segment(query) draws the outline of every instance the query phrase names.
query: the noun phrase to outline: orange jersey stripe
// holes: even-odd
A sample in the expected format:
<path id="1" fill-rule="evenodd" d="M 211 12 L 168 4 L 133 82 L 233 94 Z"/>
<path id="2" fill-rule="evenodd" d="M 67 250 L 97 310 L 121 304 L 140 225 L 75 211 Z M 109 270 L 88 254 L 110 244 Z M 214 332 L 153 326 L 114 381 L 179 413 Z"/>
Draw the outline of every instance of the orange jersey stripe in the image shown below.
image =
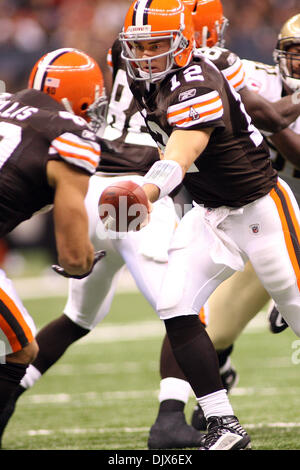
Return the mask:
<path id="1" fill-rule="evenodd" d="M 63 138 L 60 136 L 61 137 L 57 137 L 55 140 L 71 146 L 73 146 L 77 148 L 87 150 L 93 153 L 98 156 L 99 156 L 99 153 L 94 149 L 90 146 L 82 144 L 79 144 L 75 142 L 73 142 Z"/>
<path id="2" fill-rule="evenodd" d="M 10 326 L 6 321 L 4 317 L 0 314 L 0 327 L 4 333 L 7 338 L 9 342 L 13 352 L 16 352 L 22 349 L 22 346 L 18 339 L 16 335 Z"/>
<path id="3" fill-rule="evenodd" d="M 238 83 L 234 84 L 234 88 L 235 88 L 239 87 L 244 80 L 245 78 L 245 73 L 244 73 L 242 78 Z"/>
<path id="4" fill-rule="evenodd" d="M 242 67 L 242 64 L 240 64 L 239 68 L 231 74 L 227 76 L 226 77 L 228 81 L 229 81 L 239 73 Z"/>
<path id="5" fill-rule="evenodd" d="M 298 261 L 296 256 L 294 247 L 292 242 L 291 235 L 286 217 L 282 203 L 275 189 L 273 188 L 270 193 L 270 195 L 274 201 L 276 205 L 279 215 L 282 226 L 285 241 L 288 252 L 297 280 L 297 284 L 300 291 L 300 269 Z M 286 203 L 287 201 L 285 197 Z"/>
<path id="6" fill-rule="evenodd" d="M 203 307 L 202 307 L 199 313 L 199 318 L 202 323 L 202 324 L 206 326 L 205 308 Z"/>
<path id="7" fill-rule="evenodd" d="M 7 295 L 5 291 L 0 288 L 0 298 L 1 300 L 9 310 L 15 318 L 16 320 L 20 325 L 28 341 L 29 342 L 30 342 L 34 339 L 31 330 L 25 321 L 22 314 L 12 299 Z M 15 341 L 15 344 L 18 345 L 20 344 L 18 339 L 16 337 Z M 1 316 L 5 323 L 6 323 L 6 320 Z M 16 336 L 13 332 L 13 336 L 17 337 Z M 8 338 L 11 337 L 11 333 L 8 337 Z M 20 349 L 20 347 L 17 348 Z"/>
<path id="8" fill-rule="evenodd" d="M 223 106 L 218 107 L 220 108 L 216 108 L 213 110 L 202 113 L 200 113 L 199 118 L 202 117 L 213 114 L 220 111 L 222 108 L 223 110 Z M 176 122 L 175 124 L 178 125 L 185 123 L 183 122 L 188 122 L 194 120 L 192 117 L 188 117 L 186 118 Z"/>
<path id="9" fill-rule="evenodd" d="M 202 107 L 220 100 L 220 97 L 218 96 L 216 97 L 211 99 L 200 103 L 196 103 L 192 106 L 190 105 L 186 107 L 172 112 L 168 114 L 167 113 L 167 118 L 173 117 L 174 116 L 179 115 L 185 112 L 188 112 L 191 107 L 198 108 Z"/>
<path id="10" fill-rule="evenodd" d="M 78 154 L 74 154 L 70 152 L 63 151 L 60 149 L 56 149 L 59 153 L 60 154 L 66 157 L 76 158 L 80 160 L 83 160 L 89 162 L 92 166 L 96 168 L 97 167 L 97 163 L 91 159 L 90 159 L 87 157 L 79 156 Z M 55 148 L 55 145 L 52 146 Z"/>

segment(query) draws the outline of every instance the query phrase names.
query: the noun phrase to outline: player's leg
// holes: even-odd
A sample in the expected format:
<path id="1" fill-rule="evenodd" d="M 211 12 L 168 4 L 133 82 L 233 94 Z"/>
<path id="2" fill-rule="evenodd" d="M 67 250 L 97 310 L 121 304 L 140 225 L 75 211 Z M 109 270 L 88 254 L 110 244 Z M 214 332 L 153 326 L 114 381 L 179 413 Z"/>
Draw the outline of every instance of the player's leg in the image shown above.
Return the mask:
<path id="1" fill-rule="evenodd" d="M 219 373 L 218 359 L 212 343 L 205 329 L 199 320 L 198 313 L 209 297 L 219 284 L 233 273 L 232 269 L 221 264 L 215 264 L 212 260 L 208 249 L 209 243 L 202 222 L 198 208 L 192 210 L 182 219 L 171 243 L 168 267 L 157 306 L 160 318 L 164 320 L 167 332 L 174 355 L 180 367 L 187 378 L 209 422 L 209 428 L 208 435 L 203 443 L 205 449 L 215 445 L 218 449 L 224 439 L 232 440 L 228 448 L 232 448 L 236 445 L 241 448 L 247 447 L 250 441 L 249 437 L 239 424 L 234 414 L 225 389 L 223 387 Z"/>
<path id="2" fill-rule="evenodd" d="M 269 294 L 273 299 L 279 311 L 287 323 L 299 337 L 300 335 L 300 295 L 299 291 L 300 277 L 300 211 L 295 199 L 289 187 L 280 179 L 276 188 L 271 191 L 269 195 L 259 201 L 253 206 L 247 207 L 245 215 L 249 220 L 260 217 L 263 222 L 259 231 L 260 236 L 265 240 L 262 246 L 258 236 L 257 243 L 246 243 L 245 249 L 258 276 Z"/>
<path id="3" fill-rule="evenodd" d="M 233 344 L 251 319 L 266 305 L 270 298 L 257 276 L 250 262 L 246 262 L 244 271 L 238 271 L 220 285 L 211 296 L 208 301 L 209 307 L 209 318 L 207 331 L 217 351 L 222 382 L 228 394 L 236 384 L 238 380 L 237 372 L 231 363 L 230 356 L 233 350 Z M 206 421 L 200 406 L 196 405 L 192 417 L 192 425 L 197 429 L 202 430 L 206 430 Z"/>
<path id="4" fill-rule="evenodd" d="M 18 386 L 25 373 L 27 367 L 34 359 L 38 351 L 38 347 L 36 341 L 34 340 L 35 328 L 34 322 L 22 304 L 10 281 L 2 270 L 0 270 L 0 370 L 0 430 L 1 428 L 1 416 Z M 0 447 L 2 436 L 0 433 Z"/>
<path id="5" fill-rule="evenodd" d="M 139 232 L 128 234 L 128 238 L 115 241 L 115 245 L 121 254 L 140 291 L 155 311 L 157 297 L 160 290 L 163 277 L 167 267 L 169 244 L 178 220 L 172 200 L 168 197 L 153 204 L 150 223 Z M 150 430 L 148 444 L 148 448 L 172 448 L 195 447 L 200 445 L 201 434 L 186 423 L 184 412 L 184 406 L 188 399 L 190 391 L 190 387 L 175 360 L 171 367 L 162 378 L 162 382 L 167 390 L 165 396 L 160 394 L 160 404 L 158 416 Z"/>

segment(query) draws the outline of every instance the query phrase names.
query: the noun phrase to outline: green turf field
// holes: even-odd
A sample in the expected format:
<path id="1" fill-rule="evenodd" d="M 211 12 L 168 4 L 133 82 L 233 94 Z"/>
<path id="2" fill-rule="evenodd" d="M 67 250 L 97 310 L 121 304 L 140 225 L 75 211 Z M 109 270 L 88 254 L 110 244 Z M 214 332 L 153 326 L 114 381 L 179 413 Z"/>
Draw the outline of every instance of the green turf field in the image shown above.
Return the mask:
<path id="1" fill-rule="evenodd" d="M 155 419 L 158 406 L 157 396 L 159 384 L 158 363 L 163 327 L 146 302 L 138 293 L 117 294 L 114 301 L 112 310 L 101 326 L 72 346 L 59 362 L 29 391 L 20 398 L 17 408 L 8 426 L 3 439 L 3 448 L 8 449 L 81 449 L 138 450 L 147 449 L 148 432 Z M 300 342 L 289 329 L 278 335 L 271 335 L 263 324 L 254 322 L 238 340 L 232 358 L 240 376 L 239 382 L 231 395 L 231 402 L 241 422 L 251 435 L 253 449 L 300 449 L 300 401 L 299 386 L 300 364 Z M 39 327 L 60 314 L 65 302 L 65 297 L 51 297 L 24 301 Z M 189 422 L 194 402 L 191 398 L 186 408 L 186 417 Z"/>

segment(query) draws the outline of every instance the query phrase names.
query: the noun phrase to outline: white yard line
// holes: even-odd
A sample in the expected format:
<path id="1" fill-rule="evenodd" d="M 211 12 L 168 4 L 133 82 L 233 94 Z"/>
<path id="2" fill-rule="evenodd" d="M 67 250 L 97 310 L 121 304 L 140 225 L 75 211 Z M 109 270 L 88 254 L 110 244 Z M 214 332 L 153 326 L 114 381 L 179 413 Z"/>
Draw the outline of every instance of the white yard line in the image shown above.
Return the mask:
<path id="1" fill-rule="evenodd" d="M 135 400 L 140 398 L 158 396 L 159 390 L 131 390 L 129 391 L 119 391 L 95 392 L 78 393 L 70 394 L 66 393 L 48 394 L 38 394 L 22 396 L 23 404 L 29 406 L 39 404 L 43 405 L 71 403 L 74 404 L 75 402 L 80 403 L 101 404 L 101 402 L 109 402 L 117 400 Z M 266 387 L 262 388 L 246 387 L 235 387 L 231 392 L 231 396 L 274 396 L 280 394 L 287 396 L 298 395 L 299 389 L 286 387 L 287 388 Z M 92 403 L 93 400 L 96 403 Z"/>
<path id="2" fill-rule="evenodd" d="M 68 434 L 94 434 L 115 433 L 113 432 L 134 433 L 149 432 L 149 427 L 137 427 L 133 428 L 129 427 L 105 428 L 64 428 L 52 430 L 46 429 L 29 430 L 25 433 L 30 436 L 42 436 L 55 434 L 59 433 Z M 300 422 L 276 422 L 274 423 L 252 423 L 244 424 L 244 427 L 248 429 L 271 428 L 287 428 L 285 429 L 300 428 Z"/>

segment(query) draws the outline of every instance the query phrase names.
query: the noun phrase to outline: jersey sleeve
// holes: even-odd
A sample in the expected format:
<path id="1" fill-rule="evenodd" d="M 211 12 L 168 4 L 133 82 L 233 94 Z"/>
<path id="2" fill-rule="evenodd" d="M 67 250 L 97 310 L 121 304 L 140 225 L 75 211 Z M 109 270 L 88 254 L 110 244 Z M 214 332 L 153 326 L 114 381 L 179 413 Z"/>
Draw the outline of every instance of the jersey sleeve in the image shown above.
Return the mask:
<path id="1" fill-rule="evenodd" d="M 233 63 L 223 70 L 222 71 L 223 74 L 227 80 L 233 87 L 237 92 L 246 86 L 246 76 L 243 64 L 240 58 L 234 54 L 234 60 L 235 59 Z"/>
<path id="2" fill-rule="evenodd" d="M 191 88 L 191 89 L 180 93 L 176 103 L 170 105 L 167 110 L 167 119 L 170 126 L 180 129 L 197 129 L 207 127 L 223 127 L 222 118 L 224 110 L 221 98 L 217 90 Z M 190 98 L 182 100 L 182 97 L 191 95 L 196 95 Z"/>
<path id="3" fill-rule="evenodd" d="M 100 147 L 98 143 L 82 137 L 74 133 L 66 132 L 57 137 L 51 142 L 50 153 L 57 152 L 63 160 L 72 165 L 80 168 L 91 174 L 95 173 L 97 167 L 99 163 L 100 151 Z"/>
<path id="4" fill-rule="evenodd" d="M 40 110 L 37 114 L 33 116 L 31 123 L 32 127 L 45 139 L 49 142 L 49 154 L 53 156 L 58 154 L 60 158 L 72 165 L 84 170 L 90 174 L 94 173 L 99 163 L 100 155 L 100 147 L 96 136 L 88 126 L 86 121 L 82 118 L 66 111 L 56 111 L 52 112 L 47 110 Z"/>
<path id="5" fill-rule="evenodd" d="M 222 72 L 225 77 L 231 85 L 237 92 L 246 86 L 246 76 L 243 64 L 240 58 L 234 53 L 227 49 L 222 48 L 215 46 L 210 48 L 208 47 L 197 49 L 198 53 L 205 57 L 207 59 L 214 63 L 218 70 Z"/>

